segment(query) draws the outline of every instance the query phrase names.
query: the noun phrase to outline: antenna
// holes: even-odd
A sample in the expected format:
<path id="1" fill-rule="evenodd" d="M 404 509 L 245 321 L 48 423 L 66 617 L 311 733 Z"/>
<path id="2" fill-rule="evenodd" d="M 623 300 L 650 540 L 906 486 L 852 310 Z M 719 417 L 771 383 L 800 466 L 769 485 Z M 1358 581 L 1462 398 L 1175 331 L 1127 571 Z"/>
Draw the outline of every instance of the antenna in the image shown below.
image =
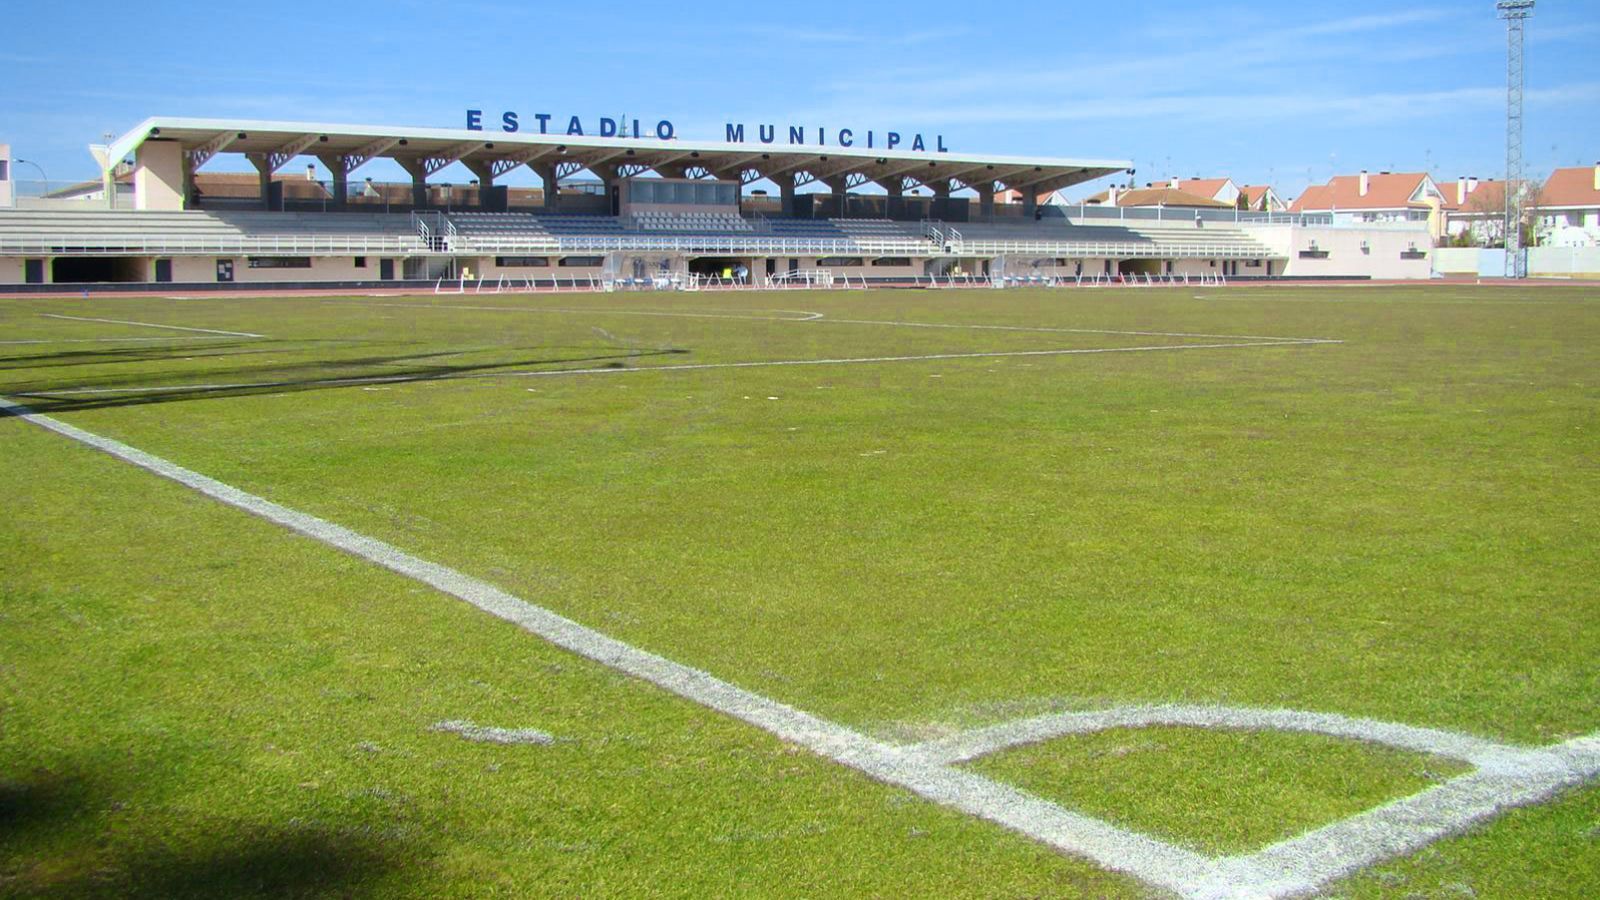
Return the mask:
<path id="1" fill-rule="evenodd" d="M 1524 56 L 1524 20 L 1532 15 L 1536 0 L 1500 0 L 1495 4 L 1499 17 L 1506 21 L 1508 46 L 1507 63 L 1507 138 L 1504 223 L 1505 245 L 1508 258 L 1507 276 L 1518 279 L 1527 278 L 1526 260 L 1522 252 L 1521 210 L 1523 147 Z"/>

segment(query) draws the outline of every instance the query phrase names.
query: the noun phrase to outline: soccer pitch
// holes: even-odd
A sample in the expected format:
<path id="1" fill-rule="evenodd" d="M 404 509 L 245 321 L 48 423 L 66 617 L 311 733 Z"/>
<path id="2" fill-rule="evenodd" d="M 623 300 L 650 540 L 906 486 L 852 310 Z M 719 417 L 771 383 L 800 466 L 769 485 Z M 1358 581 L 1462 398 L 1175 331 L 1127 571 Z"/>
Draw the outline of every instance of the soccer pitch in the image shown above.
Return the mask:
<path id="1" fill-rule="evenodd" d="M 1591 896 L 1600 891 L 1600 378 L 1600 296 L 1593 288 L 1398 287 L 272 298 L 5 300 L 1 305 L 0 466 L 0 895 L 530 895 L 1373 896 Z"/>

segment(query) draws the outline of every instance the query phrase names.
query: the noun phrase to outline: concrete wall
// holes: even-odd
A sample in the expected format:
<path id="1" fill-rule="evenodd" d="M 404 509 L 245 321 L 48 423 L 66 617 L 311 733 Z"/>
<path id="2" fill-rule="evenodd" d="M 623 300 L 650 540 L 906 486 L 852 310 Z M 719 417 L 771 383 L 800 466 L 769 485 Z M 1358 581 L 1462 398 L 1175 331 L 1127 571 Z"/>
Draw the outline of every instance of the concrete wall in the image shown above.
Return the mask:
<path id="1" fill-rule="evenodd" d="M 1293 277 L 1341 277 L 1383 279 L 1426 279 L 1432 276 L 1431 258 L 1433 251 L 1426 223 L 1417 223 L 1415 228 L 1306 227 L 1283 225 L 1248 225 L 1244 229 L 1274 252 L 1273 256 L 1286 257 L 1281 273 L 1275 265 L 1273 273 Z M 1314 242 L 1318 251 L 1327 251 L 1327 258 L 1301 258 L 1300 252 L 1310 250 Z M 1400 254 L 1413 249 L 1423 251 L 1423 259 L 1403 259 Z M 1241 267 L 1240 274 L 1254 274 Z"/>
<path id="2" fill-rule="evenodd" d="M 367 268 L 356 268 L 353 257 L 311 257 L 311 268 L 249 268 L 249 257 L 204 256 L 200 257 L 172 257 L 174 282 L 216 283 L 216 264 L 219 259 L 234 259 L 234 282 L 267 284 L 308 281 L 379 281 L 380 257 L 367 257 Z M 396 262 L 396 278 L 400 273 L 400 263 Z"/>
<path id="3" fill-rule="evenodd" d="M 15 196 L 14 181 L 16 177 L 14 169 L 14 164 L 8 144 L 0 144 L 0 208 L 12 208 L 15 204 Z"/>
<path id="4" fill-rule="evenodd" d="M 18 257 L 0 257 L 0 284 L 21 284 L 25 282 L 24 258 Z"/>
<path id="5" fill-rule="evenodd" d="M 177 142 L 153 140 L 142 144 L 137 151 L 134 177 L 135 189 L 135 209 L 140 210 L 183 210 L 183 150 Z"/>
<path id="6" fill-rule="evenodd" d="M 1571 248 L 1553 247 L 1537 247 L 1528 250 L 1528 269 L 1531 276 L 1538 277 L 1600 279 L 1600 248 L 1594 247 Z"/>
<path id="7" fill-rule="evenodd" d="M 1526 250 L 1529 277 L 1600 279 L 1600 247 L 1536 247 Z M 1433 270 L 1438 274 L 1450 277 L 1504 277 L 1506 269 L 1505 251 L 1500 249 L 1458 248 L 1445 248 L 1434 251 Z"/>

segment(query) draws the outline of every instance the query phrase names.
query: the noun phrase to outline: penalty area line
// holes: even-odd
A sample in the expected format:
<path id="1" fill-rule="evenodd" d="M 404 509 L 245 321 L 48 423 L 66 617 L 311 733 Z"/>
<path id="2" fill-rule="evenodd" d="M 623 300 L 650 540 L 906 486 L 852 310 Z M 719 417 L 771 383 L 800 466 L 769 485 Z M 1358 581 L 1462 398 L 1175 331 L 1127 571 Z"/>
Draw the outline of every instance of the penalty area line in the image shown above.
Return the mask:
<path id="1" fill-rule="evenodd" d="M 962 746 L 888 744 L 612 637 L 464 573 L 408 553 L 388 543 L 259 497 L 118 441 L 88 432 L 0 397 L 0 417 L 12 416 L 104 453 L 259 518 L 443 592 L 568 651 L 754 727 L 878 781 L 992 823 L 1180 895 L 1205 900 L 1290 897 L 1311 893 L 1334 879 L 1421 846 L 1515 807 L 1536 803 L 1600 775 L 1600 734 L 1549 747 L 1520 750 L 1460 735 L 1330 715 L 1185 707 L 1150 708 L 1038 718 L 998 729 L 983 729 Z M 1069 810 L 1047 800 L 950 764 L 953 760 L 1057 735 L 1152 720 L 1212 727 L 1260 727 L 1357 736 L 1396 746 L 1417 746 L 1476 760 L 1479 772 L 1243 856 L 1212 857 Z M 498 729 L 452 720 L 434 728 L 488 742 L 542 743 L 552 737 L 534 729 Z"/>
<path id="2" fill-rule="evenodd" d="M 885 784 L 903 788 L 927 800 L 988 821 L 1052 847 L 1176 892 L 1216 876 L 1216 862 L 1192 851 L 1063 808 L 1054 803 L 966 770 L 931 762 L 906 749 L 874 740 L 853 730 L 740 687 L 702 671 L 629 644 L 515 596 L 483 580 L 408 553 L 381 540 L 259 497 L 118 441 L 88 432 L 0 397 L 0 415 L 10 415 L 131 464 L 228 505 L 443 592 L 564 649 L 714 711 L 739 720 Z"/>
<path id="3" fill-rule="evenodd" d="M 212 337 L 205 337 L 167 336 L 169 337 L 121 338 L 91 338 L 0 340 L 0 345 L 36 345 L 92 343 L 167 343 L 189 341 L 212 341 L 221 340 L 222 336 Z"/>
<path id="4" fill-rule="evenodd" d="M 302 382 L 221 383 L 119 388 L 86 388 L 56 391 L 17 392 L 16 396 L 45 398 L 90 395 L 140 394 L 259 389 L 294 386 L 350 386 L 387 383 L 479 379 L 631 374 L 773 367 L 843 365 L 996 358 L 1034 357 L 1215 349 L 1232 349 L 1340 344 L 1344 341 L 1319 339 L 1295 339 L 1276 341 L 1253 341 L 1233 343 L 1195 344 L 1018 351 L 994 351 L 896 356 L 755 361 L 687 364 L 625 368 L 592 368 L 410 376 L 372 376 Z"/>
<path id="5" fill-rule="evenodd" d="M 41 317 L 63 320 L 123 325 L 227 336 L 253 338 L 265 338 L 262 334 L 170 325 L 135 321 L 41 313 Z"/>

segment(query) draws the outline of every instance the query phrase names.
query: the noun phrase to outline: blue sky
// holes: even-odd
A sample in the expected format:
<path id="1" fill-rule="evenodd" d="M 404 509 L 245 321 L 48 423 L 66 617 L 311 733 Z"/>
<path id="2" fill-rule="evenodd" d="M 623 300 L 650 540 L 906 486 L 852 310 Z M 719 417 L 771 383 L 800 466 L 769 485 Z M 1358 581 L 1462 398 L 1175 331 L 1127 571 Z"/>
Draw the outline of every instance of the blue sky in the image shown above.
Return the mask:
<path id="1" fill-rule="evenodd" d="M 42 163 L 53 183 L 92 176 L 86 145 L 152 115 L 214 116 L 462 128 L 466 108 L 566 115 L 670 118 L 682 139 L 720 140 L 727 121 L 942 133 L 952 151 L 1134 159 L 1140 183 L 1174 175 L 1229 175 L 1243 183 L 1273 182 L 1286 197 L 1337 172 L 1425 169 L 1444 179 L 1504 171 L 1504 29 L 1489 0 L 1413 4 L 1354 0 L 1333 4 L 1134 2 L 1091 15 L 1078 3 L 811 3 L 800 11 L 783 4 L 706 2 L 679 4 L 374 3 L 351 1 L 325 4 L 135 4 L 21 4 L 9 11 L 0 57 L 0 142 L 11 142 L 14 155 Z M 1527 162 L 1532 174 L 1600 159 L 1600 0 L 1542 0 L 1528 27 Z M 375 163 L 363 175 L 400 177 Z M 211 165 L 231 169 L 242 163 L 223 157 Z M 471 177 L 448 169 L 438 180 Z M 67 10 L 83 27 L 65 28 Z"/>

